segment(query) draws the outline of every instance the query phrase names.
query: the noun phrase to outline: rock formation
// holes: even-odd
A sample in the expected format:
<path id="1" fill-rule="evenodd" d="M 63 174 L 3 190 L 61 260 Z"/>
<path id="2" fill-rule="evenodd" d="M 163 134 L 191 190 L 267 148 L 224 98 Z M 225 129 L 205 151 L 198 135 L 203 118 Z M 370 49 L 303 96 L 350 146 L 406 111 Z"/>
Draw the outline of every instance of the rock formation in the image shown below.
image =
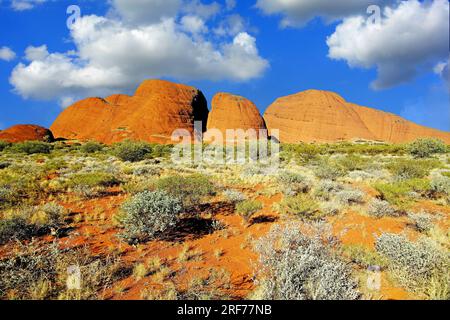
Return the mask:
<path id="1" fill-rule="evenodd" d="M 302 92 L 277 99 L 266 111 L 264 117 L 269 130 L 280 129 L 280 141 L 285 143 L 350 141 L 359 139 L 397 143 L 409 142 L 419 138 L 428 137 L 438 138 L 450 144 L 450 133 L 437 130 L 417 125 L 398 116 L 377 110 L 348 103 L 340 96 L 332 92 L 313 90 Z"/>
<path id="2" fill-rule="evenodd" d="M 212 100 L 212 108 L 209 117 L 207 127 L 208 130 L 213 129 L 218 129 L 225 135 L 227 129 L 242 129 L 246 131 L 253 128 L 258 134 L 260 130 L 265 130 L 266 126 L 264 120 L 255 104 L 246 98 L 226 93 L 217 93 Z"/>
<path id="3" fill-rule="evenodd" d="M 62 138 L 81 141 L 94 140 L 108 144 L 122 141 L 127 139 L 159 143 L 171 143 L 171 135 L 175 129 L 187 129 L 192 135 L 194 131 L 194 121 L 203 121 L 205 131 L 208 114 L 207 102 L 202 92 L 193 87 L 161 80 L 147 80 L 142 83 L 136 91 L 134 96 L 120 95 L 115 95 L 105 98 L 90 98 L 82 100 L 67 108 L 54 122 L 51 129 L 56 138 Z"/>
<path id="4" fill-rule="evenodd" d="M 0 132 L 0 141 L 5 141 L 13 143 L 28 141 L 37 141 L 52 142 L 54 139 L 52 132 L 49 130 L 40 126 L 34 125 L 16 125 Z"/>

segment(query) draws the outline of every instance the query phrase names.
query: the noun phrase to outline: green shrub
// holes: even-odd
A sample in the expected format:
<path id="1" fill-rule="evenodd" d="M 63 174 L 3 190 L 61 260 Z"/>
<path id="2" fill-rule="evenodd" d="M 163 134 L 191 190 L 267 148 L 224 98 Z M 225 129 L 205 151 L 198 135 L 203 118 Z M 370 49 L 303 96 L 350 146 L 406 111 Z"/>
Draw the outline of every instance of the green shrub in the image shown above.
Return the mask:
<path id="1" fill-rule="evenodd" d="M 61 206 L 54 203 L 49 203 L 42 206 L 25 208 L 16 211 L 0 220 L 0 245 L 12 240 L 21 240 L 30 239 L 34 236 L 48 233 L 57 229 L 63 225 L 67 214 L 67 210 Z"/>
<path id="2" fill-rule="evenodd" d="M 254 214 L 263 208 L 263 206 L 261 202 L 254 200 L 247 200 L 237 204 L 236 209 L 237 213 L 241 215 L 244 219 L 244 220 L 248 222 Z"/>
<path id="3" fill-rule="evenodd" d="M 185 206 L 192 206 L 200 203 L 205 197 L 215 195 L 215 188 L 207 176 L 199 174 L 189 176 L 179 176 L 179 175 L 162 178 L 156 182 L 156 188 L 159 190 L 163 190 L 172 196 L 181 200 Z"/>
<path id="4" fill-rule="evenodd" d="M 405 236 L 392 234 L 382 234 L 376 241 L 376 249 L 389 260 L 389 269 L 391 273 L 400 284 L 411 290 L 425 295 L 432 299 L 439 299 L 448 300 L 450 297 L 449 285 L 450 277 L 450 261 L 447 251 L 428 238 L 423 237 L 414 243 L 408 240 Z"/>
<path id="5" fill-rule="evenodd" d="M 168 145 L 154 144 L 156 145 L 152 145 L 151 157 L 154 158 L 168 158 L 172 153 L 173 145 Z"/>
<path id="6" fill-rule="evenodd" d="M 78 186 L 97 187 L 111 187 L 119 184 L 121 182 L 113 175 L 108 173 L 102 172 L 91 172 L 89 173 L 80 173 L 71 175 L 69 179 L 66 183 L 66 185 L 73 188 Z"/>
<path id="7" fill-rule="evenodd" d="M 112 150 L 113 154 L 122 160 L 122 161 L 137 162 L 144 160 L 150 157 L 150 153 L 152 152 L 152 148 L 150 144 L 144 142 L 124 141 L 125 142 L 118 143 L 114 145 Z"/>
<path id="8" fill-rule="evenodd" d="M 441 153 L 445 153 L 447 149 L 446 145 L 442 140 L 427 138 L 419 139 L 413 142 L 409 146 L 409 152 L 414 156 L 418 158 L 424 158 L 429 157 L 435 154 Z"/>
<path id="9" fill-rule="evenodd" d="M 301 194 L 293 197 L 285 197 L 280 204 L 280 211 L 282 214 L 293 215 L 297 216 L 301 218 L 313 219 L 320 218 L 320 208 L 319 204 L 306 194 Z"/>
<path id="10" fill-rule="evenodd" d="M 322 146 L 315 144 L 311 144 L 301 143 L 299 144 L 283 144 L 281 147 L 281 158 L 282 158 L 288 161 L 292 158 L 294 158 L 305 164 L 311 161 L 316 160 L 322 151 Z"/>
<path id="11" fill-rule="evenodd" d="M 421 162 L 417 160 L 410 160 L 400 159 L 402 160 L 397 160 L 388 164 L 387 167 L 390 172 L 394 175 L 396 179 L 401 180 L 413 179 L 418 178 L 422 178 L 426 177 L 429 173 L 430 169 L 426 163 Z"/>
<path id="12" fill-rule="evenodd" d="M 81 144 L 80 151 L 87 154 L 89 154 L 96 153 L 101 151 L 104 149 L 104 145 L 100 143 L 93 141 L 89 141 L 82 145 Z"/>
<path id="13" fill-rule="evenodd" d="M 139 242 L 151 239 L 164 232 L 170 228 L 175 226 L 179 219 L 179 215 L 183 210 L 183 206 L 180 200 L 163 191 L 157 191 L 153 192 L 145 191 L 134 196 L 122 206 L 122 213 L 116 218 L 124 229 L 122 237 L 131 242 Z"/>
<path id="14" fill-rule="evenodd" d="M 362 170 L 366 169 L 369 165 L 370 164 L 370 160 L 361 156 L 353 154 L 350 154 L 343 157 L 339 158 L 336 162 L 337 165 L 343 168 L 344 171 L 351 171 Z"/>
<path id="15" fill-rule="evenodd" d="M 12 145 L 9 149 L 14 152 L 18 153 L 33 154 L 48 154 L 50 153 L 52 149 L 52 145 L 49 143 L 37 141 L 25 141 L 27 142 L 17 143 Z"/>
<path id="16" fill-rule="evenodd" d="M 29 200 L 34 201 L 38 200 L 44 192 L 40 184 L 39 177 L 35 176 L 30 173 L 21 172 L 17 170 L 14 171 L 9 168 L 1 171 L 0 174 L 0 209 L 4 209 L 21 203 Z"/>
<path id="17" fill-rule="evenodd" d="M 92 172 L 88 173 L 83 173 L 75 174 L 69 177 L 68 181 L 65 182 L 65 186 L 70 188 L 77 195 L 85 199 L 95 198 L 103 192 L 107 188 L 115 186 L 121 183 L 121 181 L 111 174 L 104 172 Z"/>
<path id="18" fill-rule="evenodd" d="M 296 195 L 300 193 L 308 193 L 312 186 L 312 183 L 309 178 L 305 177 L 304 175 L 293 172 L 288 171 L 284 171 L 278 175 L 278 179 L 283 188 L 283 193 L 289 195 Z"/>
<path id="19" fill-rule="evenodd" d="M 51 159 L 45 162 L 45 163 L 42 169 L 43 169 L 44 172 L 48 173 L 52 172 L 56 172 L 64 168 L 66 168 L 68 167 L 68 163 L 63 159 L 57 158 L 55 159 Z"/>
<path id="20" fill-rule="evenodd" d="M 335 163 L 329 160 L 320 160 L 314 170 L 315 175 L 320 179 L 335 180 L 340 177 L 344 177 L 347 172 L 341 167 Z"/>
<path id="21" fill-rule="evenodd" d="M 0 140 L 0 152 L 1 152 L 7 148 L 11 145 L 10 143 L 2 140 Z"/>
<path id="22" fill-rule="evenodd" d="M 382 199 L 388 201 L 390 204 L 402 207 L 410 202 L 411 198 L 410 197 L 411 193 L 425 194 L 430 188 L 430 182 L 426 179 L 412 179 L 390 183 L 378 183 L 373 186 L 381 195 Z"/>
<path id="23" fill-rule="evenodd" d="M 361 267 L 366 269 L 372 266 L 377 266 L 383 268 L 387 267 L 387 259 L 385 258 L 377 252 L 362 245 L 358 244 L 351 244 L 349 245 L 343 245 L 342 250 L 343 254 L 349 258 L 354 263 Z"/>
<path id="24" fill-rule="evenodd" d="M 359 299 L 360 295 L 357 289 L 357 282 L 352 279 L 350 267 L 336 256 L 334 252 L 335 247 L 331 241 L 332 237 L 329 233 L 325 233 L 321 227 L 310 227 L 312 235 L 308 236 L 301 233 L 298 225 L 293 224 L 285 226 L 275 225 L 269 233 L 256 243 L 256 250 L 259 254 L 260 266 L 258 270 L 259 279 L 257 288 L 253 298 L 264 300 L 354 300 Z"/>

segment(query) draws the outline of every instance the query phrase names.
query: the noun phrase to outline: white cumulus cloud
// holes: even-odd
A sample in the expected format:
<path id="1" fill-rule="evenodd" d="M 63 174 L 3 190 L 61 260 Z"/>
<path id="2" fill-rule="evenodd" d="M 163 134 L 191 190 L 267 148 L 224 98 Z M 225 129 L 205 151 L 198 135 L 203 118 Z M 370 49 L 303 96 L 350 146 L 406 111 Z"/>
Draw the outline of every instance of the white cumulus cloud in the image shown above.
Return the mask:
<path id="1" fill-rule="evenodd" d="M 385 7 L 380 23 L 370 23 L 366 17 L 360 16 L 346 18 L 341 24 L 337 26 L 336 31 L 326 40 L 329 47 L 329 57 L 333 59 L 344 60 L 352 67 L 377 68 L 378 77 L 371 85 L 377 89 L 388 88 L 411 80 L 418 75 L 432 71 L 437 63 L 448 58 L 449 50 L 449 5 L 447 0 L 423 1 L 410 0 L 401 2 L 397 7 Z"/>
<path id="2" fill-rule="evenodd" d="M 43 4 L 43 3 L 47 1 L 48 0 L 12 0 L 11 3 L 11 8 L 12 8 L 17 11 L 23 11 L 32 9 L 37 5 Z"/>
<path id="3" fill-rule="evenodd" d="M 395 0 L 257 0 L 256 7 L 258 8 L 264 13 L 268 15 L 281 15 L 282 17 L 281 25 L 284 27 L 302 26 L 316 17 L 320 17 L 329 22 L 345 18 L 351 15 L 358 14 L 365 14 L 369 5 L 377 5 L 381 6 L 387 3 L 392 3 L 397 1 Z"/>
<path id="4" fill-rule="evenodd" d="M 170 18 L 176 16 L 182 3 L 182 0 L 112 0 L 112 12 L 118 14 L 126 21 L 133 23 L 149 23 L 158 22 L 163 18 Z"/>
<path id="5" fill-rule="evenodd" d="M 9 61 L 11 61 L 15 59 L 16 57 L 16 53 L 11 49 L 8 47 L 4 46 L 0 48 L 0 60 Z"/>
<path id="6" fill-rule="evenodd" d="M 59 100 L 63 106 L 75 98 L 80 98 L 92 95 L 104 96 L 111 93 L 130 91 L 143 79 L 167 77 L 179 80 L 221 80 L 244 81 L 261 76 L 268 66 L 268 62 L 259 55 L 255 38 L 243 30 L 230 39 L 216 43 L 203 34 L 191 35 L 196 31 L 206 31 L 201 22 L 187 18 L 181 19 L 184 23 L 174 18 L 162 18 L 160 22 L 132 25 L 120 19 L 93 15 L 83 17 L 74 24 L 71 33 L 71 37 L 76 47 L 75 52 L 50 52 L 46 46 L 28 47 L 25 53 L 26 63 L 22 62 L 17 65 L 10 76 L 10 82 L 14 88 L 15 92 L 26 98 Z"/>

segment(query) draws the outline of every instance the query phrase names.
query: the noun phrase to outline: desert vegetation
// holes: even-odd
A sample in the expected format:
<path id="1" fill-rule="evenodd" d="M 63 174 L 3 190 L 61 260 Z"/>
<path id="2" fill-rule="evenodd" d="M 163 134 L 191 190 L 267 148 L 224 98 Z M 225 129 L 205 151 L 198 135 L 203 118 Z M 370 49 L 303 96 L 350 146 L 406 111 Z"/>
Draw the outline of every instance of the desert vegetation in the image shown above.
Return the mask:
<path id="1" fill-rule="evenodd" d="M 172 146 L 129 141 L 106 146 L 92 141 L 82 143 L 48 142 L 0 143 L 0 299 L 346 299 L 449 299 L 450 158 L 448 146 L 436 140 L 422 139 L 405 145 L 353 143 L 281 145 L 279 169 L 274 170 L 258 162 L 226 165 L 174 163 L 170 157 Z M 69 269 L 74 266 L 80 273 L 82 284 L 78 289 L 68 288 Z M 381 282 L 378 287 L 368 286 L 367 277 L 372 275 L 374 269 Z"/>

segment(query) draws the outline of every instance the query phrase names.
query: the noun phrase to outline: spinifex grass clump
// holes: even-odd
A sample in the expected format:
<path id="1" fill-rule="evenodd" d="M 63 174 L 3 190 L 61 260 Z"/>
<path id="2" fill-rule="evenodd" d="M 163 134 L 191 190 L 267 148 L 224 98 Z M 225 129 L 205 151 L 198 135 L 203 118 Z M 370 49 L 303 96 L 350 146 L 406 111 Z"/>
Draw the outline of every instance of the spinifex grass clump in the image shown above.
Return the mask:
<path id="1" fill-rule="evenodd" d="M 158 235 L 163 233 L 176 225 L 179 220 L 179 216 L 183 210 L 183 206 L 181 200 L 172 196 L 164 191 L 157 191 L 153 192 L 145 191 L 136 195 L 128 201 L 122 207 L 122 213 L 118 215 L 117 219 L 124 229 L 122 237 L 131 242 L 139 242 L 154 238 Z"/>
<path id="2" fill-rule="evenodd" d="M 39 172 L 27 172 L 16 167 L 10 166 L 0 172 L 0 209 L 5 209 L 16 206 L 23 203 L 35 201 L 40 198 L 40 197 L 44 191 L 41 186 L 41 177 Z"/>
<path id="3" fill-rule="evenodd" d="M 296 216 L 300 218 L 309 219 L 317 219 L 321 217 L 321 213 L 319 204 L 313 199 L 308 195 L 304 194 L 300 194 L 293 197 L 285 197 L 280 204 L 280 213 L 287 215 L 292 215 Z"/>
<path id="4" fill-rule="evenodd" d="M 67 216 L 67 210 L 63 207 L 54 203 L 49 203 L 41 206 L 25 208 L 10 212 L 0 217 L 0 245 L 12 240 L 21 240 L 30 239 L 35 236 L 43 235 L 52 232 L 56 233 L 58 229 L 64 225 L 65 219 Z"/>
<path id="5" fill-rule="evenodd" d="M 261 202 L 254 200 L 247 200 L 241 202 L 237 204 L 236 209 L 237 213 L 241 215 L 244 219 L 246 222 L 250 221 L 251 217 L 256 213 L 263 208 L 263 206 Z"/>
<path id="6" fill-rule="evenodd" d="M 0 299 L 6 299 L 19 300 L 23 299 L 32 300 L 46 300 L 50 299 L 61 300 L 73 299 L 78 300 L 103 299 L 103 290 L 111 287 L 115 281 L 120 280 L 128 274 L 127 268 L 115 257 L 105 257 L 93 256 L 88 250 L 83 248 L 67 249 L 63 250 L 56 243 L 45 245 L 32 242 L 26 245 L 20 244 L 16 250 L 0 260 Z M 80 290 L 70 290 L 67 285 L 69 274 L 68 269 L 74 267 L 78 268 L 80 279 Z"/>
<path id="7" fill-rule="evenodd" d="M 181 176 L 179 175 L 162 178 L 156 182 L 156 188 L 165 192 L 171 196 L 182 200 L 184 205 L 187 207 L 199 204 L 207 197 L 215 194 L 215 188 L 213 184 L 207 176 L 198 174 L 187 176 Z"/>
<path id="8" fill-rule="evenodd" d="M 299 225 L 291 224 L 287 226 L 278 225 L 272 228 L 268 235 L 260 239 L 255 246 L 259 254 L 260 268 L 258 273 L 260 278 L 258 288 L 255 293 L 255 298 L 267 300 L 349 300 L 358 299 L 360 295 L 357 289 L 357 282 L 351 278 L 351 269 L 334 254 L 335 244 L 333 238 L 323 225 L 315 226 L 309 226 L 310 232 L 301 233 Z"/>

